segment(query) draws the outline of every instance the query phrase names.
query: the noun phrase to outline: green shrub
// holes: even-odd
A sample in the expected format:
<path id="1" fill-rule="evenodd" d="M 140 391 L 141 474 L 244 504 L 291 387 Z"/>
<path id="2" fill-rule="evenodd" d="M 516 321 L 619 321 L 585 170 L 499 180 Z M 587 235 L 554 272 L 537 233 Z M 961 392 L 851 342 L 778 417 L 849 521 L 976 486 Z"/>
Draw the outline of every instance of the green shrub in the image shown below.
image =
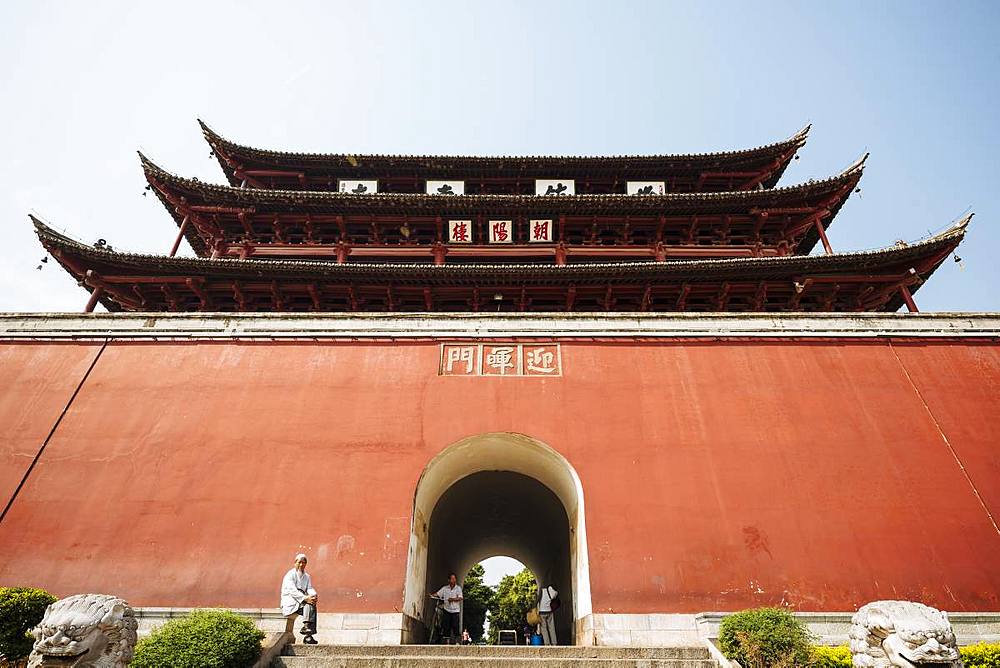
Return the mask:
<path id="1" fill-rule="evenodd" d="M 46 607 L 58 599 L 41 589 L 18 587 L 1 587 L 0 592 L 0 656 L 12 662 L 26 656 L 30 653 L 34 639 L 28 634 L 29 630 L 41 621 Z"/>
<path id="2" fill-rule="evenodd" d="M 810 668 L 852 668 L 852 656 L 849 647 L 845 645 L 836 647 L 820 646 L 813 646 L 811 650 L 810 663 L 808 664 Z"/>
<path id="3" fill-rule="evenodd" d="M 134 658 L 131 664 L 132 668 L 172 668 L 178 666 L 189 668 L 245 668 L 256 661 L 261 651 L 261 642 L 265 634 L 257 629 L 249 618 L 224 610 L 203 610 L 193 612 L 181 618 L 170 621 L 137 644 Z"/>
<path id="4" fill-rule="evenodd" d="M 966 668 L 1000 668 L 1000 643 L 978 643 L 978 644 L 961 647 L 960 651 L 962 659 Z"/>
<path id="5" fill-rule="evenodd" d="M 966 668 L 1000 668 L 1000 643 L 988 643 L 984 642 L 959 648 L 962 660 Z M 837 647 L 813 647 L 811 657 L 810 668 L 851 668 L 852 664 L 850 649 L 846 645 Z"/>
<path id="6" fill-rule="evenodd" d="M 810 635 L 804 624 L 795 619 L 787 610 L 776 608 L 760 608 L 737 612 L 724 618 L 721 625 L 719 640 L 722 652 L 729 658 L 737 661 L 745 668 L 785 668 L 808 665 L 810 653 Z"/>

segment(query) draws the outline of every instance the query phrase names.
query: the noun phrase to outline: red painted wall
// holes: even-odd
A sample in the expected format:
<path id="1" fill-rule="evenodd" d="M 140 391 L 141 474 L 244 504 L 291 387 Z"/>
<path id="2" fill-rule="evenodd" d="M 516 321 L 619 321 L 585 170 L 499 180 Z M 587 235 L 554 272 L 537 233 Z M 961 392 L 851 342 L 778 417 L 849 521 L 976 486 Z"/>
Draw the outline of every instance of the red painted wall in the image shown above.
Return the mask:
<path id="1" fill-rule="evenodd" d="M 803 610 L 848 610 L 875 598 L 912 598 L 950 610 L 1000 610 L 1000 534 L 988 515 L 1000 518 L 1000 346 L 992 342 L 563 342 L 563 378 L 489 378 L 439 377 L 437 343 L 111 343 L 104 351 L 0 527 L 0 585 L 39 585 L 60 594 L 99 590 L 122 595 L 135 605 L 273 607 L 280 578 L 295 551 L 306 550 L 327 611 L 388 611 L 401 608 L 413 490 L 422 469 L 437 452 L 463 437 L 497 430 L 523 433 L 553 446 L 577 469 L 585 492 L 594 611 L 598 612 L 709 611 L 785 602 Z M 1 489 L 4 503 L 97 351 L 95 345 L 3 344 L 0 348 Z"/>
<path id="2" fill-rule="evenodd" d="M 5 506 L 19 484 L 39 449 L 89 367 L 100 346 L 89 344 L 50 345 L 23 344 L 19 345 L 0 345 L 0 510 Z"/>

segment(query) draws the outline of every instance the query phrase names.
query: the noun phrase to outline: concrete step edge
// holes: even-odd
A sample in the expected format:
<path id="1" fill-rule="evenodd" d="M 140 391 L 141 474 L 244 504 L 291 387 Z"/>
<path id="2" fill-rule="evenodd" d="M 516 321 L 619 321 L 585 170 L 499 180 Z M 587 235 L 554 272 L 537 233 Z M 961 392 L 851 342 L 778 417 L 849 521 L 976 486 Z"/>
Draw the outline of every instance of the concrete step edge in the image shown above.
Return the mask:
<path id="1" fill-rule="evenodd" d="M 563 658 L 493 657 L 342 657 L 338 658 L 324 657 L 296 657 L 282 656 L 276 658 L 271 665 L 281 668 L 422 668 L 430 666 L 458 666 L 474 668 L 511 668 L 530 665 L 538 665 L 544 668 L 573 668 L 580 665 L 594 668 L 719 668 L 715 660 L 705 659 L 611 659 Z"/>
<path id="2" fill-rule="evenodd" d="M 709 651 L 703 646 L 657 647 L 566 646 L 545 648 L 478 646 L 465 647 L 407 646 L 352 646 L 295 644 L 285 646 L 285 655 L 304 656 L 426 656 L 488 658 L 503 657 L 558 658 L 564 657 L 599 658 L 627 655 L 641 655 L 645 658 L 670 658 L 709 657 Z"/>

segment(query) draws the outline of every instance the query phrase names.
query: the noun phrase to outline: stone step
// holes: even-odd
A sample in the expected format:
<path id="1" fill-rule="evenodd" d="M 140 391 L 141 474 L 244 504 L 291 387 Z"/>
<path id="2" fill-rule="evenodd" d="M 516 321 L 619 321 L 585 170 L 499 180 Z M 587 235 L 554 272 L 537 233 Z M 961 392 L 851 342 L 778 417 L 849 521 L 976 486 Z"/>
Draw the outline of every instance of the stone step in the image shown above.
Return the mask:
<path id="1" fill-rule="evenodd" d="M 478 645 L 456 646 L 428 645 L 374 646 L 314 645 L 292 644 L 286 646 L 283 652 L 284 656 L 305 657 L 411 657 L 418 658 L 429 657 L 456 658 L 461 657 L 478 658 L 587 659 L 619 659 L 623 660 L 646 659 L 675 660 L 685 659 L 710 660 L 708 649 L 703 646 L 657 647 L 615 647 L 569 646 L 546 647 L 532 646 L 484 646 Z"/>
<path id="2" fill-rule="evenodd" d="M 719 668 L 715 660 L 684 659 L 648 659 L 572 658 L 472 656 L 384 656 L 278 656 L 271 664 L 272 668 L 527 668 L 536 666 L 545 668 Z"/>
<path id="3" fill-rule="evenodd" d="M 573 668 L 577 666 L 588 668 L 719 668 L 705 647 L 600 647 L 578 646 L 542 647 L 508 646 L 434 646 L 428 645 L 368 646 L 307 645 L 295 644 L 286 646 L 282 655 L 273 660 L 272 667 L 301 668 L 524 668 L 537 665 L 541 668 Z"/>

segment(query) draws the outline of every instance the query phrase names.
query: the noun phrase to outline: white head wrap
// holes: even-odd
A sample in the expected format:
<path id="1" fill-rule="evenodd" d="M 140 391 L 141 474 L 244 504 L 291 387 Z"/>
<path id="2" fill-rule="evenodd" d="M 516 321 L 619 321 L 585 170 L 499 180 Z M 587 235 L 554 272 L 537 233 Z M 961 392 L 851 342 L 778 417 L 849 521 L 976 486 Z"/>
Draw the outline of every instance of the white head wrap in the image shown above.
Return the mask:
<path id="1" fill-rule="evenodd" d="M 301 560 L 299 559 L 308 561 L 307 557 L 304 553 L 300 553 L 296 555 L 295 560 L 296 561 Z"/>

